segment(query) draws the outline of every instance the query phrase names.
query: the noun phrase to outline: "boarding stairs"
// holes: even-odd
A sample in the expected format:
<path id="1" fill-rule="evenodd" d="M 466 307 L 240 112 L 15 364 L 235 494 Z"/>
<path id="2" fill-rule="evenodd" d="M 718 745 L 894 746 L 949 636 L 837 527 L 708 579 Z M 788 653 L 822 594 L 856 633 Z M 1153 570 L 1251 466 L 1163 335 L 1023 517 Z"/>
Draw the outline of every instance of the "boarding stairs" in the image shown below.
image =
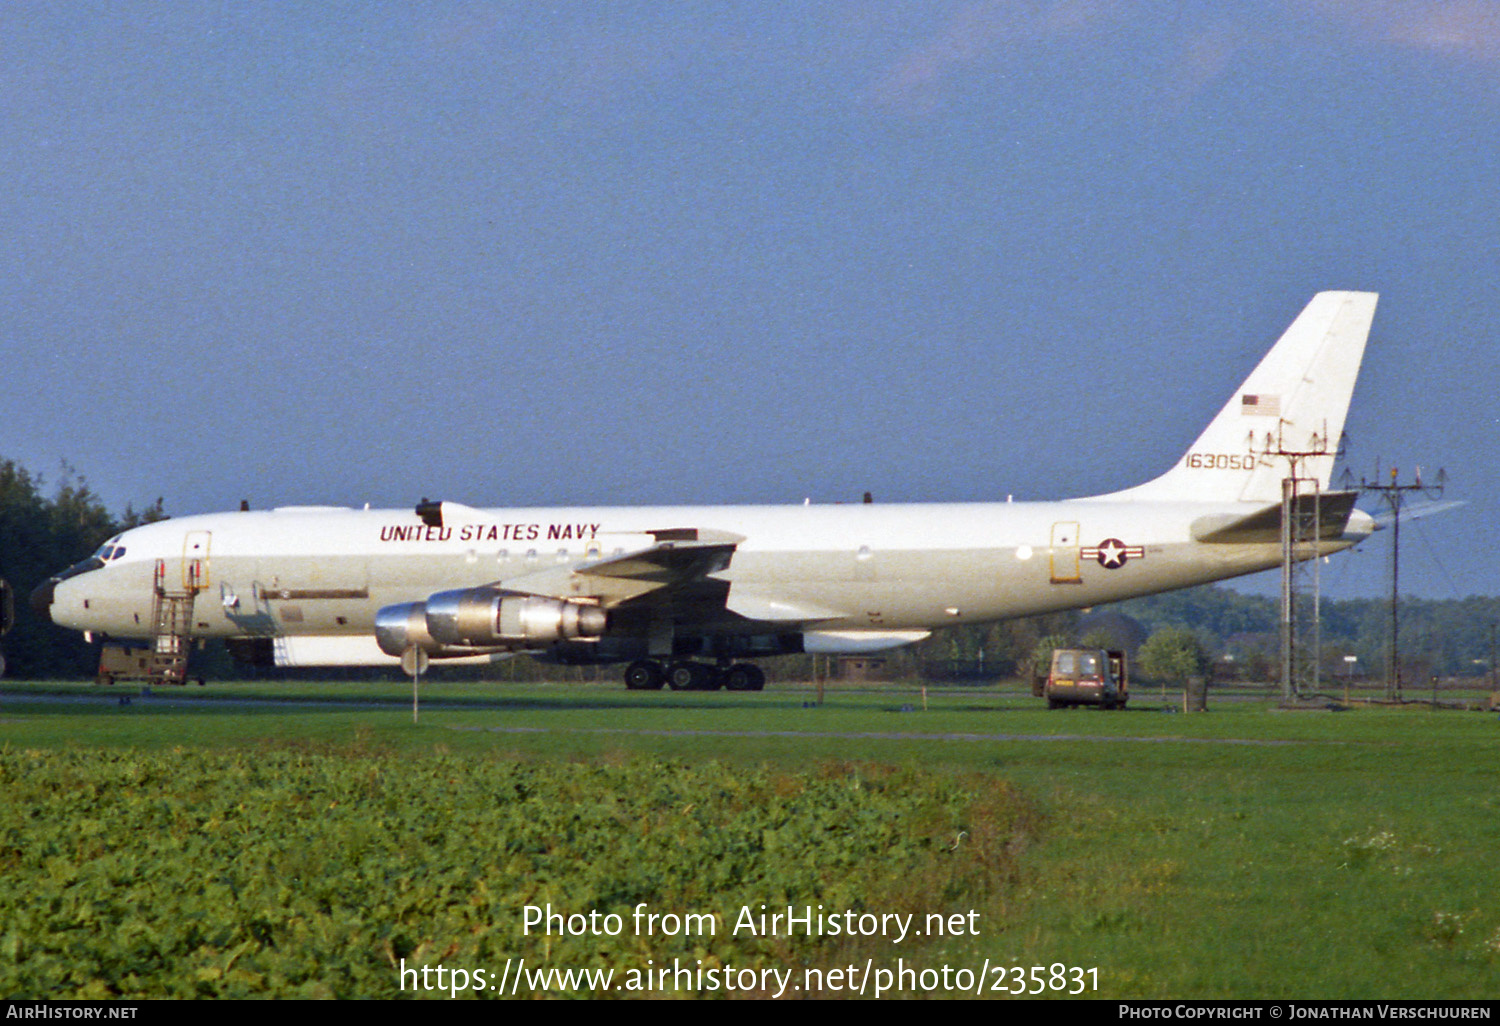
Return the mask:
<path id="1" fill-rule="evenodd" d="M 197 595 L 206 587 L 206 572 L 202 559 L 184 559 L 180 587 L 171 587 L 179 582 L 169 580 L 165 560 L 157 560 L 155 568 L 153 586 L 154 591 L 152 648 L 145 672 L 149 683 L 184 684 L 187 678 L 194 606 Z"/>

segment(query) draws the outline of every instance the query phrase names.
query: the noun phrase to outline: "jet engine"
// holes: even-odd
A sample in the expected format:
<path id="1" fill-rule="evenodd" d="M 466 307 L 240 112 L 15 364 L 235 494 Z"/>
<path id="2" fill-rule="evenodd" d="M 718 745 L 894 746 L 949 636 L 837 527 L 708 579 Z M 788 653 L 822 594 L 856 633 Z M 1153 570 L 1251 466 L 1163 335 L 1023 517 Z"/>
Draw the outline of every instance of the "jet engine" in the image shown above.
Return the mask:
<path id="1" fill-rule="evenodd" d="M 375 619 L 375 635 L 379 648 L 388 655 L 399 656 L 409 648 L 419 648 L 433 655 L 441 647 L 432 637 L 427 628 L 424 603 L 414 602 L 385 606 L 378 610 Z"/>
<path id="2" fill-rule="evenodd" d="M 486 588 L 477 588 L 436 593 L 426 601 L 426 627 L 432 638 L 439 644 L 474 646 L 548 644 L 559 641 L 598 637 L 606 630 L 606 614 L 598 605 Z"/>
<path id="3" fill-rule="evenodd" d="M 380 649 L 395 656 L 409 647 L 418 647 L 435 654 L 463 651 L 525 648 L 562 641 L 582 640 L 600 637 L 607 627 L 607 615 L 598 605 L 488 588 L 474 588 L 435 593 L 423 603 L 403 603 L 382 608 L 376 615 L 375 630 Z"/>

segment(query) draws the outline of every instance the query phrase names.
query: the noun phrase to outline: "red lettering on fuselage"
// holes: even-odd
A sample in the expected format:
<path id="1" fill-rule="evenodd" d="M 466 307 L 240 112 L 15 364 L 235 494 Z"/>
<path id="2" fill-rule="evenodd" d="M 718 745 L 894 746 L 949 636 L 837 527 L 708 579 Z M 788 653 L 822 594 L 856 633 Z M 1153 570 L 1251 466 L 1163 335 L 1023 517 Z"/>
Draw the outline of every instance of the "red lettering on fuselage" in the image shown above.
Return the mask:
<path id="1" fill-rule="evenodd" d="M 391 524 L 381 526 L 379 538 L 383 542 L 445 542 L 450 541 L 475 542 L 532 541 L 545 537 L 551 541 L 587 540 L 596 538 L 602 525 L 569 523 L 544 525 L 536 523 L 510 523 L 506 524 L 466 524 L 459 527 Z"/>

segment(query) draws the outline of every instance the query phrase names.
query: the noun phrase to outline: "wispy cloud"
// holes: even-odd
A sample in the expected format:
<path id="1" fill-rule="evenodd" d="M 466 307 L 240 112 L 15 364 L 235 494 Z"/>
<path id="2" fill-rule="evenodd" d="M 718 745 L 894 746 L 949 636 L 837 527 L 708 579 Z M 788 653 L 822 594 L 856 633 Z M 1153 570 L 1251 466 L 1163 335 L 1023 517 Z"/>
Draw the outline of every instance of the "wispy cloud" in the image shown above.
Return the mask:
<path id="1" fill-rule="evenodd" d="M 1408 22 L 1394 27 L 1392 38 L 1399 42 L 1488 62 L 1500 63 L 1500 6 L 1490 0 L 1471 0 L 1467 2 L 1424 5 L 1427 9 L 1416 12 Z"/>
<path id="2" fill-rule="evenodd" d="M 1154 78 L 1155 100 L 1171 111 L 1180 110 L 1225 75 L 1246 52 L 1302 43 L 1310 19 L 1338 38 L 1389 52 L 1418 51 L 1500 70 L 1500 0 L 1281 0 L 1258 12 L 1228 11 L 1213 21 L 1175 10 L 1172 4 L 1110 0 L 972 0 L 950 11 L 928 34 L 901 50 L 876 74 L 863 96 L 874 107 L 911 115 L 934 112 L 963 76 L 994 66 L 1029 47 L 1060 40 L 1098 46 L 1115 45 L 1123 33 L 1100 31 L 1108 27 L 1148 31 L 1169 58 L 1146 77 Z"/>
<path id="3" fill-rule="evenodd" d="M 1169 113 L 1178 113 L 1196 97 L 1224 74 L 1236 56 L 1253 36 L 1246 27 L 1225 22 L 1218 25 L 1191 33 L 1183 42 L 1176 60 L 1168 69 L 1166 81 L 1159 94 L 1161 102 Z"/>
<path id="4" fill-rule="evenodd" d="M 928 38 L 904 51 L 876 78 L 866 94 L 874 105 L 915 113 L 928 111 L 938 103 L 945 85 L 956 71 L 999 55 L 1012 45 L 1090 31 L 1125 7 L 1123 0 L 976 0 L 959 8 Z"/>
<path id="5" fill-rule="evenodd" d="M 1371 0 L 1361 3 L 1349 3 L 1342 0 L 1308 0 L 1317 11 L 1327 17 L 1353 25 L 1377 39 L 1400 46 L 1419 49 L 1500 66 L 1500 4 L 1492 0 Z"/>

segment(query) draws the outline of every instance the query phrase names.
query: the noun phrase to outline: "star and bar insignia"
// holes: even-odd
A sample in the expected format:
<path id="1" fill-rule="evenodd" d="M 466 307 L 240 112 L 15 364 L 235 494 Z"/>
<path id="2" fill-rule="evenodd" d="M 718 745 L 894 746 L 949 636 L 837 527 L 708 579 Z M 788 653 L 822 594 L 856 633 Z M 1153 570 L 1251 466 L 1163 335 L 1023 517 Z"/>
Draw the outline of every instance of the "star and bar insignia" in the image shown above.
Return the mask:
<path id="1" fill-rule="evenodd" d="M 1117 569 L 1123 567 L 1130 558 L 1143 558 L 1145 554 L 1143 546 L 1129 546 L 1117 539 L 1109 538 L 1100 543 L 1097 547 L 1084 547 L 1079 554 L 1084 558 L 1096 559 L 1104 569 Z"/>

